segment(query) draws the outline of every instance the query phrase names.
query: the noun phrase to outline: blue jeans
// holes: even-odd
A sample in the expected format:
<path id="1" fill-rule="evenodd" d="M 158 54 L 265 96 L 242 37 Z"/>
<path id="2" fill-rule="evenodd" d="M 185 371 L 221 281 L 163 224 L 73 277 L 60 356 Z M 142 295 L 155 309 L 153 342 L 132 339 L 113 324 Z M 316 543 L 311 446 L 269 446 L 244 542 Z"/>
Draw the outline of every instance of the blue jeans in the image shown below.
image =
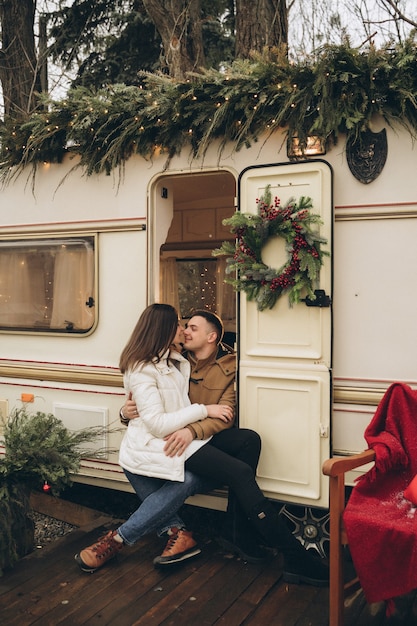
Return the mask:
<path id="1" fill-rule="evenodd" d="M 142 503 L 136 511 L 130 516 L 128 520 L 119 527 L 118 533 L 127 545 L 132 545 L 148 532 L 157 531 L 160 535 L 172 527 L 184 528 L 185 524 L 177 514 L 177 512 L 187 498 L 192 495 L 201 491 L 203 487 L 203 481 L 197 475 L 185 470 L 184 482 L 173 481 L 133 474 L 125 469 L 125 474 Z"/>

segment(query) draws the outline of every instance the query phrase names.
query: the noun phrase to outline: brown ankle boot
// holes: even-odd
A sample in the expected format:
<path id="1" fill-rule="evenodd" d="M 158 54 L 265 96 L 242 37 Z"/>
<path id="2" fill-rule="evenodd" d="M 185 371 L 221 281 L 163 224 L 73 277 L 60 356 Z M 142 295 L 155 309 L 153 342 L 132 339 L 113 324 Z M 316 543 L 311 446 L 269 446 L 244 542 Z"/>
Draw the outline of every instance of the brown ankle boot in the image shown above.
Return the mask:
<path id="1" fill-rule="evenodd" d="M 116 556 L 116 555 L 123 547 L 123 542 L 116 541 L 114 538 L 118 531 L 114 530 L 109 532 L 98 540 L 97 542 L 84 549 L 78 554 L 76 554 L 74 558 L 83 571 L 92 573 L 102 566 L 108 561 Z"/>
<path id="2" fill-rule="evenodd" d="M 196 556 L 201 553 L 201 549 L 197 545 L 196 541 L 192 538 L 192 532 L 184 529 L 171 528 L 168 534 L 170 535 L 166 546 L 162 554 L 154 559 L 153 563 L 157 566 L 161 566 L 175 564 Z"/>

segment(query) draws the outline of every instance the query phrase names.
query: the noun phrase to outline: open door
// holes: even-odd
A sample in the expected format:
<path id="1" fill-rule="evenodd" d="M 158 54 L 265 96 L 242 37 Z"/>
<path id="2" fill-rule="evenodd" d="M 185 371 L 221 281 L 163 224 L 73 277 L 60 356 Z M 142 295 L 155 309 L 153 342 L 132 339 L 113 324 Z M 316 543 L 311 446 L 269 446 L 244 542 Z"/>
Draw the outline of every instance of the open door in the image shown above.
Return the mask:
<path id="1" fill-rule="evenodd" d="M 233 346 L 236 338 L 236 295 L 231 285 L 224 283 L 226 258 L 212 256 L 213 249 L 220 247 L 225 238 L 234 241 L 234 236 L 223 223 L 224 219 L 232 216 L 235 210 L 236 188 L 236 176 L 225 169 L 202 172 L 198 171 L 185 174 L 171 173 L 160 176 L 151 187 L 150 215 L 148 233 L 150 250 L 149 259 L 149 300 L 167 302 L 176 307 L 185 324 L 194 309 L 205 308 L 218 314 L 224 320 L 226 340 Z"/>
<path id="2" fill-rule="evenodd" d="M 322 462 L 330 455 L 331 363 L 332 318 L 330 302 L 326 298 L 317 301 L 318 306 L 308 306 L 303 302 L 290 307 L 287 295 L 281 296 L 273 308 L 259 312 L 255 302 L 249 302 L 242 292 L 239 301 L 239 381 L 238 385 L 240 426 L 255 429 L 262 437 L 262 451 L 258 471 L 259 483 L 266 496 L 282 501 L 317 507 L 328 507 L 328 488 L 321 471 Z M 325 250 L 331 251 L 333 210 L 332 205 L 332 174 L 330 166 L 324 161 L 306 162 L 246 168 L 240 176 L 238 192 L 239 210 L 245 213 L 257 213 L 257 202 L 269 184 L 273 198 L 277 196 L 283 205 L 291 197 L 310 196 L 314 202 L 312 212 L 320 215 L 323 223 L 319 233 L 328 240 Z M 284 239 L 276 238 L 267 243 L 263 251 L 263 262 L 274 268 L 278 268 L 287 261 Z M 332 256 L 325 258 L 317 288 L 323 290 L 331 300 L 332 274 Z"/>

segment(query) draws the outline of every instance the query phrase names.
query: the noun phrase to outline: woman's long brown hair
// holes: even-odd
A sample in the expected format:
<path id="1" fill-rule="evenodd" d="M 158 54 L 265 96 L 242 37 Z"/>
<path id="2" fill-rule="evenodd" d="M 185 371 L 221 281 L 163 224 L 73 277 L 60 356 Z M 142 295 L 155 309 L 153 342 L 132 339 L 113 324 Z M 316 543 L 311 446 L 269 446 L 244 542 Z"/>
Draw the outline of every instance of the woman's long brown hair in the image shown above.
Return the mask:
<path id="1" fill-rule="evenodd" d="M 136 325 L 128 342 L 122 352 L 119 363 L 119 367 L 122 373 L 133 368 L 140 363 L 154 360 L 159 361 L 161 356 L 170 347 L 176 334 L 178 325 L 178 314 L 175 308 L 168 304 L 156 304 L 149 305 L 142 313 Z"/>

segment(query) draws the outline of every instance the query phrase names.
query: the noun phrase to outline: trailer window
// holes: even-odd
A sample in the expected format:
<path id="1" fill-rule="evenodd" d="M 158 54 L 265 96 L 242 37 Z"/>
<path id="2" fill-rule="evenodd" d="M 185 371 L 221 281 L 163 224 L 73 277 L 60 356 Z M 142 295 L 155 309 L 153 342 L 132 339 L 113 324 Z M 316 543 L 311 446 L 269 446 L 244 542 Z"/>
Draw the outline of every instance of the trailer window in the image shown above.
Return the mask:
<path id="1" fill-rule="evenodd" d="M 94 237 L 76 237 L 78 238 L 42 239 L 34 239 L 23 241 L 0 241 L 0 329 L 5 330 L 41 332 L 87 333 L 95 324 L 95 268 Z"/>

